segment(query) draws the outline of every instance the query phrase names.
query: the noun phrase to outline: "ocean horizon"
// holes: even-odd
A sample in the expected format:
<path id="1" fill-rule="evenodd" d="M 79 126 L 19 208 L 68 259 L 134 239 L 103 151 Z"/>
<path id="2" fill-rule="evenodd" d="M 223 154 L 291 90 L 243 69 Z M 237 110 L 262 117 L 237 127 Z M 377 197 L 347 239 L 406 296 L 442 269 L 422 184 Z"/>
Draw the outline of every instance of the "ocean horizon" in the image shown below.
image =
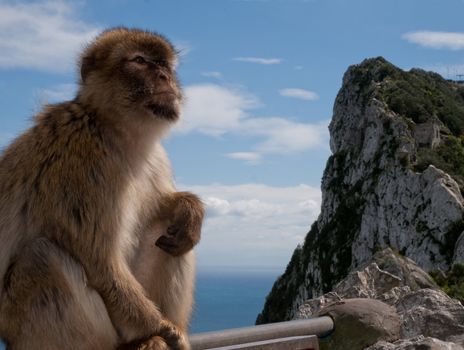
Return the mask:
<path id="1" fill-rule="evenodd" d="M 257 317 L 264 305 L 265 299 L 277 277 L 283 273 L 282 268 L 230 267 L 216 267 L 212 268 L 199 266 L 197 274 L 194 309 L 190 326 L 190 333 L 195 333 L 250 326 L 254 325 Z"/>

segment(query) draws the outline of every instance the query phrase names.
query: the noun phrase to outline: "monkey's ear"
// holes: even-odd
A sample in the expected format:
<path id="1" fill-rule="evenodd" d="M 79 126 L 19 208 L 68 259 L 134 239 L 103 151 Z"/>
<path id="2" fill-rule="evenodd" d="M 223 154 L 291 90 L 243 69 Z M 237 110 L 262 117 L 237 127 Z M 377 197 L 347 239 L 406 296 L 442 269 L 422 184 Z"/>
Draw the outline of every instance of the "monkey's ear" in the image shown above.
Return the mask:
<path id="1" fill-rule="evenodd" d="M 81 78 L 84 83 L 86 79 L 90 72 L 94 70 L 96 66 L 96 62 L 95 57 L 91 56 L 87 56 L 82 58 L 81 67 Z"/>

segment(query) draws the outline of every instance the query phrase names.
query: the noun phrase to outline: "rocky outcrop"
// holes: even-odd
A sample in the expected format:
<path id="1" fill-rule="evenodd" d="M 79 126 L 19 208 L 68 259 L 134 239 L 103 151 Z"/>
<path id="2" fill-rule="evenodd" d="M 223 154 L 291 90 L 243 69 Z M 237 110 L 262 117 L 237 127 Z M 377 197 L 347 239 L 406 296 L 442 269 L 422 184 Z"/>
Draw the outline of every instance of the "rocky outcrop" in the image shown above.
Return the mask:
<path id="1" fill-rule="evenodd" d="M 460 137 L 464 132 L 464 88 L 443 79 L 436 74 L 418 70 L 402 71 L 381 58 L 367 60 L 349 68 L 344 77 L 342 87 L 336 98 L 330 129 L 332 155 L 329 159 L 322 180 L 322 205 L 320 215 L 308 234 L 303 245 L 296 249 L 285 272 L 276 282 L 256 323 L 287 320 L 296 317 L 299 309 L 305 302 L 330 291 L 351 272 L 368 263 L 376 251 L 389 247 L 414 261 L 425 270 L 440 269 L 446 272 L 455 262 L 464 261 L 463 215 L 464 202 L 461 192 L 464 187 L 464 147 Z M 402 278 L 398 274 L 382 267 L 377 262 L 377 267 L 372 266 L 365 284 L 373 283 L 372 276 L 383 279 L 392 285 L 400 283 L 388 274 Z M 385 300 L 399 298 L 412 286 L 408 284 L 391 289 Z M 424 124 L 433 126 L 425 129 Z"/>
<path id="2" fill-rule="evenodd" d="M 389 305 L 394 306 L 406 295 L 424 288 L 433 289 L 439 289 L 431 277 L 409 258 L 402 257 L 395 253 L 389 248 L 378 252 L 373 256 L 373 260 L 359 270 L 353 271 L 344 279 L 337 284 L 332 291 L 319 297 L 307 300 L 302 304 L 296 314 L 296 318 L 304 318 L 311 317 L 318 314 L 325 306 L 342 300 L 354 298 L 370 298 L 379 300 Z"/>
<path id="3" fill-rule="evenodd" d="M 464 336 L 464 306 L 458 301 L 449 297 L 440 290 L 423 289 L 412 293 L 407 294 L 398 301 L 395 305 L 398 313 L 402 319 L 401 334 L 403 338 L 408 338 L 422 335 L 450 341 L 452 338 Z"/>
<path id="4" fill-rule="evenodd" d="M 371 345 L 370 349 L 425 349 L 427 345 L 431 349 L 457 349 L 464 344 L 464 307 L 460 301 L 451 298 L 438 288 L 429 275 L 408 258 L 398 256 L 390 248 L 375 254 L 372 262 L 359 270 L 351 272 L 348 276 L 336 285 L 333 291 L 305 302 L 300 308 L 298 314 L 299 318 L 328 315 L 334 319 L 335 331 L 327 340 L 321 340 L 321 349 L 363 349 Z M 351 345 L 347 346 L 348 341 Z"/>
<path id="5" fill-rule="evenodd" d="M 407 339 L 402 339 L 398 341 L 391 343 L 384 341 L 380 341 L 373 345 L 364 350 L 464 350 L 464 347 L 458 345 L 453 343 L 447 342 L 442 341 L 434 338 L 420 336 L 415 338 Z"/>

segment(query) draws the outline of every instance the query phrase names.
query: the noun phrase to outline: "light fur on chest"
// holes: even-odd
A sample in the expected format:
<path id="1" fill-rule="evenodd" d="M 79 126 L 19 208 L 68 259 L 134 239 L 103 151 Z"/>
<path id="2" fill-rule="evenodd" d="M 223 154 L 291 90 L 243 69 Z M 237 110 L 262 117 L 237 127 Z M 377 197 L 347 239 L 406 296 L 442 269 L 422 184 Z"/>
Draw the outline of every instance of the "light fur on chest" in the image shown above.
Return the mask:
<path id="1" fill-rule="evenodd" d="M 161 200 L 167 195 L 175 191 L 170 163 L 162 146 L 157 142 L 153 147 L 146 160 L 128 184 L 123 197 L 120 229 L 119 236 L 122 242 L 122 246 L 126 257 L 130 258 L 134 250 L 138 245 L 138 241 L 143 231 L 147 229 L 147 226 L 155 220 L 158 214 Z M 158 236 L 163 232 L 157 232 Z"/>

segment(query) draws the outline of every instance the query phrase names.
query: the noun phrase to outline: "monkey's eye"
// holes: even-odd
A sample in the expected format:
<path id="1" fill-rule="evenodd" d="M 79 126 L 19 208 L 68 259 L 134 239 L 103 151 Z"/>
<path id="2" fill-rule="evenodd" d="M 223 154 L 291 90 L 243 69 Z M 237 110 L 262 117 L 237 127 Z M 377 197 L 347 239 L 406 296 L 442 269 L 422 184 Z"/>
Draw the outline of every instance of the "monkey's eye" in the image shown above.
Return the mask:
<path id="1" fill-rule="evenodd" d="M 135 62 L 139 64 L 146 64 L 147 62 L 144 57 L 140 56 L 136 56 L 136 57 L 131 60 L 131 61 Z"/>
<path id="2" fill-rule="evenodd" d="M 168 61 L 164 60 L 156 60 L 155 63 L 157 65 L 164 68 L 169 68 L 169 65 Z"/>

